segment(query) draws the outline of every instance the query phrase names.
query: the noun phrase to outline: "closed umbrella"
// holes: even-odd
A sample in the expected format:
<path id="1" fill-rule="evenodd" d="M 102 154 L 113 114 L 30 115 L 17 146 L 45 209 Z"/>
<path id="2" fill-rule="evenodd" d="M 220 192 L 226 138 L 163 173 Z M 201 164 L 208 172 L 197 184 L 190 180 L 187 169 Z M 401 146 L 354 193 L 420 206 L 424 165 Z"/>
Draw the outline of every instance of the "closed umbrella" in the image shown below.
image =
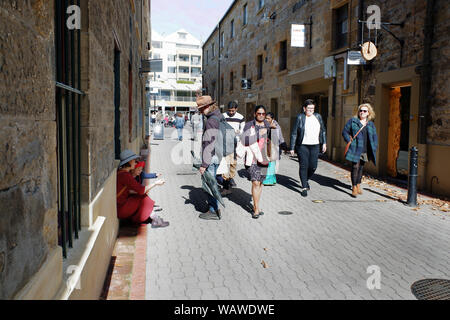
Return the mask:
<path id="1" fill-rule="evenodd" d="M 215 177 L 214 177 L 207 171 L 205 171 L 201 178 L 202 180 L 202 187 L 206 192 L 219 201 L 220 204 L 224 207 L 225 207 L 225 205 L 219 190 L 219 188 Z M 193 164 L 193 168 L 198 169 L 196 170 L 200 169 L 201 165 L 201 161 L 197 158 L 195 156 L 193 151 L 191 151 L 191 153 L 194 158 Z"/>

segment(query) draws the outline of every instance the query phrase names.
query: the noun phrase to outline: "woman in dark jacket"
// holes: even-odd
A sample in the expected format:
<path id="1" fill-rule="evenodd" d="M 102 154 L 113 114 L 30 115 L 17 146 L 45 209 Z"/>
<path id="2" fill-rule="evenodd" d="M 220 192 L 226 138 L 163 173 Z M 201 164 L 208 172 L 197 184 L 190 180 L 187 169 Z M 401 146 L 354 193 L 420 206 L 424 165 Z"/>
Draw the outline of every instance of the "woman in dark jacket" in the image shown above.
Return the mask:
<path id="1" fill-rule="evenodd" d="M 378 144 L 378 140 L 375 126 L 372 120 L 375 118 L 375 114 L 370 104 L 366 103 L 360 105 L 357 109 L 356 113 L 346 124 L 342 133 L 344 140 L 348 143 L 352 141 L 345 156 L 346 159 L 352 162 L 352 170 L 351 174 L 352 186 L 352 197 L 356 197 L 358 194 L 362 194 L 361 186 L 360 186 L 362 178 L 363 168 L 366 162 L 370 160 L 376 165 L 376 152 Z"/>
<path id="2" fill-rule="evenodd" d="M 305 197 L 310 189 L 308 181 L 312 176 L 317 168 L 319 151 L 326 153 L 326 129 L 320 114 L 314 112 L 315 106 L 315 102 L 311 99 L 309 99 L 304 102 L 303 107 L 304 113 L 298 114 L 291 136 L 291 145 L 290 152 L 293 157 L 294 153 L 294 149 L 297 153 L 299 162 L 299 171 L 300 179 L 302 184 L 301 195 Z"/>

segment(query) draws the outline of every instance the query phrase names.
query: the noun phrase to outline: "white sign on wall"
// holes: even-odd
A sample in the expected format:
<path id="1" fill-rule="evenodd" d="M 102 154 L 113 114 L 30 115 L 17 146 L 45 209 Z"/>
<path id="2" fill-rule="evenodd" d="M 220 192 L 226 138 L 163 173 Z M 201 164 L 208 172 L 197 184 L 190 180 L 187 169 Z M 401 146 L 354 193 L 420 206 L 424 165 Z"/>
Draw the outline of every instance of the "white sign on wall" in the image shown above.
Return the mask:
<path id="1" fill-rule="evenodd" d="M 359 65 L 366 64 L 365 60 L 362 56 L 361 51 L 349 51 L 348 53 L 347 60 L 347 64 L 352 65 Z"/>
<path id="2" fill-rule="evenodd" d="M 305 29 L 305 25 L 296 24 L 292 24 L 291 27 L 291 47 L 305 47 L 305 42 L 306 36 Z"/>

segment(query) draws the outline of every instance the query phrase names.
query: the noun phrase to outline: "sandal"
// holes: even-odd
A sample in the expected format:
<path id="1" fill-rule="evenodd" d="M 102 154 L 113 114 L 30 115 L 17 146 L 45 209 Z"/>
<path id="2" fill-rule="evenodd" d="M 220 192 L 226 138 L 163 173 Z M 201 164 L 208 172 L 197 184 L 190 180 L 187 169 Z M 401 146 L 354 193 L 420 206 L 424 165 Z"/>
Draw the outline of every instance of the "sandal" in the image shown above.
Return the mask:
<path id="1" fill-rule="evenodd" d="M 253 211 L 252 216 L 253 219 L 258 219 L 260 214 L 255 214 Z"/>

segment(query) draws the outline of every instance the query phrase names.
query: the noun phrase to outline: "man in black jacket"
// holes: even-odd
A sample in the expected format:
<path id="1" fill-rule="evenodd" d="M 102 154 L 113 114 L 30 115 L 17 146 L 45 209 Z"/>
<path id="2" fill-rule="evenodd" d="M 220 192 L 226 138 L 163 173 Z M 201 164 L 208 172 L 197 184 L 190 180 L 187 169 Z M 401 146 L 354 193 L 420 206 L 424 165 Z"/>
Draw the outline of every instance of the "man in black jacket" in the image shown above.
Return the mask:
<path id="1" fill-rule="evenodd" d="M 315 102 L 311 99 L 307 99 L 303 105 L 304 112 L 298 115 L 293 129 L 291 134 L 290 147 L 290 152 L 293 157 L 295 149 L 299 162 L 299 171 L 300 179 L 302 184 L 301 195 L 305 197 L 310 189 L 308 181 L 312 176 L 317 168 L 319 151 L 326 152 L 326 130 L 321 115 L 314 112 L 315 106 Z"/>

